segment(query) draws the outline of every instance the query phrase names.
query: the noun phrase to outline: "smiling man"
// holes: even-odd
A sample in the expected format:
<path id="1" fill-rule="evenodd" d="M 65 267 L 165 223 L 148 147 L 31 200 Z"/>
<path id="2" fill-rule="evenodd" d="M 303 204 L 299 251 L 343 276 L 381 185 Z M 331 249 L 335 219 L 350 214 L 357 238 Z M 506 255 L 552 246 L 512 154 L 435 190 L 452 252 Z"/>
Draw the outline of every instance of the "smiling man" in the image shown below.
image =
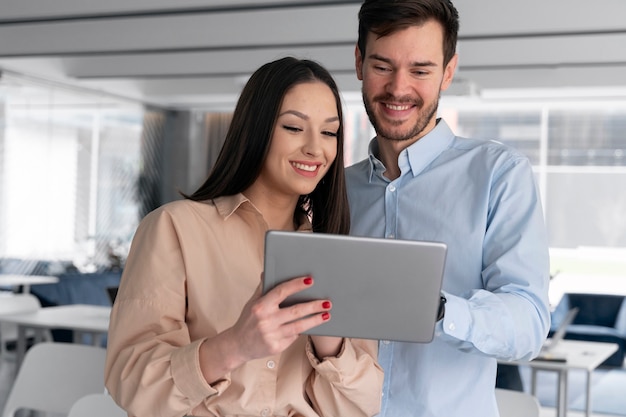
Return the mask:
<path id="1" fill-rule="evenodd" d="M 458 13 L 450 1 L 443 0 L 365 0 L 359 13 L 359 36 L 355 54 L 357 76 L 362 82 L 363 102 L 377 136 L 370 142 L 369 157 L 347 169 L 347 177 L 352 223 L 351 233 L 355 235 L 445 242 L 448 247 L 440 310 L 441 314 L 432 343 L 422 344 L 380 341 L 378 358 L 385 371 L 381 417 L 422 417 L 499 416 L 494 391 L 497 360 L 531 359 L 538 353 L 549 329 L 548 283 L 549 279 L 548 244 L 540 200 L 529 160 L 519 152 L 494 141 L 463 138 L 455 135 L 445 121 L 436 117 L 440 94 L 451 85 L 457 64 L 456 45 L 459 26 Z"/>

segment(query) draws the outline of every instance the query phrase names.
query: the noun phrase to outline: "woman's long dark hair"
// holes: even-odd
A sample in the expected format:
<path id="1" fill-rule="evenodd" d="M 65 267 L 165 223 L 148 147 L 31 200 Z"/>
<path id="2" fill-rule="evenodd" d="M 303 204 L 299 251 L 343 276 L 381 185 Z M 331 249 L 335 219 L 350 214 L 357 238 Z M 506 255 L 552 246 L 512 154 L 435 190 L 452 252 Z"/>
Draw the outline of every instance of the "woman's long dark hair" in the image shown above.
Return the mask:
<path id="1" fill-rule="evenodd" d="M 183 195 L 188 199 L 199 201 L 240 193 L 249 188 L 259 176 L 268 153 L 275 124 L 285 95 L 293 87 L 298 84 L 319 81 L 327 85 L 331 90 L 335 98 L 340 124 L 337 136 L 337 155 L 329 170 L 317 186 L 310 194 L 300 196 L 297 209 L 306 212 L 312 220 L 313 231 L 327 233 L 348 234 L 350 226 L 349 210 L 345 183 L 343 153 L 344 135 L 342 105 L 338 89 L 334 80 L 328 71 L 316 62 L 287 57 L 265 64 L 255 71 L 245 86 L 237 103 L 229 129 L 223 146 L 212 170 L 205 182 L 192 195 Z"/>

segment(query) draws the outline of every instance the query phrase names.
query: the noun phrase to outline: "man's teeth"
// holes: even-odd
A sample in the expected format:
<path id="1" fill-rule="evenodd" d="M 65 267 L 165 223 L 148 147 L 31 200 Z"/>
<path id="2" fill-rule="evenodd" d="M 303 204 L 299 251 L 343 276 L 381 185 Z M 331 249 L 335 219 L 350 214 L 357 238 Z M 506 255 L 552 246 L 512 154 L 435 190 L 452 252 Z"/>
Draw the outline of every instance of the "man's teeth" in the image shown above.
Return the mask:
<path id="1" fill-rule="evenodd" d="M 298 169 L 311 172 L 315 171 L 317 167 L 317 165 L 306 165 L 301 163 L 293 162 L 292 161 L 292 165 Z"/>
<path id="2" fill-rule="evenodd" d="M 410 107 L 410 105 L 405 105 L 399 106 L 401 105 L 396 105 L 386 104 L 386 107 L 392 110 L 399 111 L 408 110 Z"/>

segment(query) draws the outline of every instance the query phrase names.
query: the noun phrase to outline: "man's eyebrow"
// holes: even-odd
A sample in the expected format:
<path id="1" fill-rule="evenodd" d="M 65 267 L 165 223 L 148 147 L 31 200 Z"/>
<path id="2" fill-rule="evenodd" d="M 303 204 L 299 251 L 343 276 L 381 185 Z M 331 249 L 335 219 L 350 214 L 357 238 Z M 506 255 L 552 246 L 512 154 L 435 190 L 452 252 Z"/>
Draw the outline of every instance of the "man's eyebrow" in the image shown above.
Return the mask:
<path id="1" fill-rule="evenodd" d="M 372 54 L 368 56 L 371 59 L 384 62 L 390 65 L 394 65 L 391 59 L 382 56 L 377 54 Z M 431 61 L 425 61 L 421 62 L 417 61 L 411 63 L 412 68 L 413 67 L 429 67 L 436 66 L 436 63 L 435 63 Z"/>
<path id="2" fill-rule="evenodd" d="M 304 120 L 310 120 L 309 116 L 303 113 L 296 110 L 287 110 L 279 114 L 279 117 L 284 115 L 287 114 L 292 114 Z M 334 116 L 326 119 L 325 118 L 325 122 L 328 123 L 339 121 L 339 117 L 338 116 Z"/>

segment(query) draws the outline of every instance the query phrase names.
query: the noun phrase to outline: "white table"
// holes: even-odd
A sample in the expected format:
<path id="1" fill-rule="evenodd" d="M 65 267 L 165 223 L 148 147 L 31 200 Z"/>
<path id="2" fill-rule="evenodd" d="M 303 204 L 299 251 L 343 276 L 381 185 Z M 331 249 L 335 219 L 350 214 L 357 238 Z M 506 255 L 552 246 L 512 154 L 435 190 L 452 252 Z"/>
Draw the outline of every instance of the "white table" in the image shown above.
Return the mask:
<path id="1" fill-rule="evenodd" d="M 591 413 L 591 380 L 592 374 L 595 369 L 618 349 L 618 345 L 613 343 L 606 343 L 570 340 L 562 340 L 549 352 L 556 357 L 563 357 L 567 360 L 564 362 L 548 361 L 536 359 L 531 361 L 523 361 L 501 362 L 507 364 L 514 363 L 520 365 L 531 367 L 531 394 L 536 395 L 536 375 L 538 371 L 555 371 L 558 375 L 557 400 L 556 412 L 558 417 L 564 417 L 567 413 L 567 375 L 569 370 L 576 369 L 587 371 L 586 390 L 586 402 L 585 416 L 590 417 Z"/>
<path id="2" fill-rule="evenodd" d="M 93 345 L 100 345 L 101 337 L 108 332 L 109 318 L 112 307 L 92 305 L 73 304 L 41 308 L 35 312 L 5 314 L 0 316 L 0 322 L 12 323 L 18 326 L 18 337 L 16 351 L 16 358 L 17 368 L 21 364 L 26 350 L 26 329 L 34 329 L 38 334 L 36 341 L 41 340 L 41 335 L 45 330 L 58 329 L 65 329 L 74 331 L 74 339 L 77 343 L 82 340 L 82 334 L 88 333 L 93 335 Z"/>
<path id="3" fill-rule="evenodd" d="M 0 274 L 0 286 L 11 286 L 9 287 L 23 286 L 23 293 L 30 293 L 30 285 L 45 284 L 53 284 L 59 282 L 59 278 L 55 276 L 26 275 L 12 274 Z"/>

